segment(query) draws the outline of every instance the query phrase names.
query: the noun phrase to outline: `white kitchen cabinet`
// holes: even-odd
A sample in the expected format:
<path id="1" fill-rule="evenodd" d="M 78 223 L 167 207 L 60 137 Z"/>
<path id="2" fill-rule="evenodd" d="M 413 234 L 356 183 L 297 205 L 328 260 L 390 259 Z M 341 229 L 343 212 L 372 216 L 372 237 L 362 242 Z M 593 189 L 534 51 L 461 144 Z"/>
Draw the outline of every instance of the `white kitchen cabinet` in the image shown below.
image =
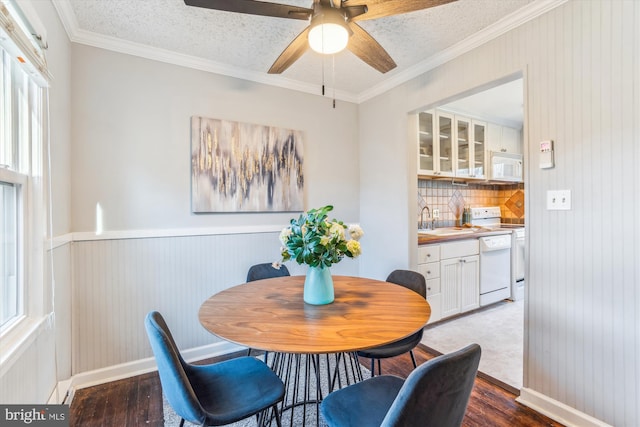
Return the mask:
<path id="1" fill-rule="evenodd" d="M 418 271 L 423 274 L 427 282 L 427 299 L 431 307 L 431 315 L 429 324 L 451 316 L 478 308 L 479 304 L 479 243 L 477 239 L 466 239 L 453 242 L 419 246 L 418 251 Z"/>
<path id="2" fill-rule="evenodd" d="M 487 126 L 485 122 L 474 120 L 448 112 L 437 110 L 431 110 L 418 113 L 417 127 L 418 147 L 418 174 L 439 177 L 457 177 L 486 179 L 486 156 Z"/>
<path id="3" fill-rule="evenodd" d="M 477 239 L 469 239 L 455 242 L 440 244 L 440 273 L 441 319 L 475 309 L 479 307 L 479 244 Z"/>
<path id="4" fill-rule="evenodd" d="M 418 113 L 418 174 L 422 175 L 441 176 L 445 177 L 449 176 L 454 177 L 454 149 L 453 151 L 454 118 L 452 114 L 431 110 Z"/>
<path id="5" fill-rule="evenodd" d="M 513 128 L 489 122 L 487 132 L 487 144 L 489 151 L 504 152 L 515 154 L 523 154 L 523 146 L 520 129 Z"/>
<path id="6" fill-rule="evenodd" d="M 432 111 L 418 113 L 418 120 L 417 124 L 418 128 L 418 173 L 421 174 L 430 175 L 434 173 L 435 169 L 434 155 L 435 151 L 433 134 L 434 130 L 434 117 L 435 113 Z"/>
<path id="7" fill-rule="evenodd" d="M 489 178 L 490 161 L 489 153 L 493 151 L 517 154 L 523 154 L 522 130 L 471 118 L 448 111 L 436 109 L 422 112 L 411 116 L 409 123 L 412 129 L 417 129 L 418 165 L 418 175 L 436 178 L 449 177 L 461 178 L 465 180 L 485 180 Z"/>
<path id="8" fill-rule="evenodd" d="M 487 124 L 482 122 L 455 115 L 455 149 L 456 169 L 455 174 L 457 177 L 486 179 L 486 142 Z"/>

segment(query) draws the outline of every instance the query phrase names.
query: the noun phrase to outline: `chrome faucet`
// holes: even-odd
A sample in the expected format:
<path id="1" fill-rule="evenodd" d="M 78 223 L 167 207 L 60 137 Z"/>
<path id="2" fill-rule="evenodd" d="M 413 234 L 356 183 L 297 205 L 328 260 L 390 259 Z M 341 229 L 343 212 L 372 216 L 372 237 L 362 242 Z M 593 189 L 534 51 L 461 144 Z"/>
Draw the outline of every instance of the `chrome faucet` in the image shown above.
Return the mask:
<path id="1" fill-rule="evenodd" d="M 423 229 L 428 228 L 424 220 L 424 211 L 426 210 L 428 214 L 428 218 L 431 218 L 431 213 L 429 208 L 427 207 L 429 206 L 424 206 L 421 211 L 420 218 L 420 229 Z M 433 220 L 432 223 L 433 225 Z"/>

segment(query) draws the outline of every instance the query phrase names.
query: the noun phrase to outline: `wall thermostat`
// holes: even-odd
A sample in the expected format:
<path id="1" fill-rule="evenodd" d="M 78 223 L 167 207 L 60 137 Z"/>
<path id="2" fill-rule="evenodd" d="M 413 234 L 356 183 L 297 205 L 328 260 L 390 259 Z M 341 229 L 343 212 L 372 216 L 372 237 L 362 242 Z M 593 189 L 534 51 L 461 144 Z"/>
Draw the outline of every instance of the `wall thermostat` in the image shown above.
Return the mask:
<path id="1" fill-rule="evenodd" d="M 550 168 L 554 167 L 553 142 L 552 140 L 540 141 L 540 160 L 539 167 L 542 169 Z"/>

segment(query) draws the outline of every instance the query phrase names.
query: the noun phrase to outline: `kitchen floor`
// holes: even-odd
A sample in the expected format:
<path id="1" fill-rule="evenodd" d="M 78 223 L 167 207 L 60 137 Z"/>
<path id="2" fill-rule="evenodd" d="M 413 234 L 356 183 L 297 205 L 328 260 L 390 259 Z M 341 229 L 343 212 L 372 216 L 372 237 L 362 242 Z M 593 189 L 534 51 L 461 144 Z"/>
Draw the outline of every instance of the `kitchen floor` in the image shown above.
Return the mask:
<path id="1" fill-rule="evenodd" d="M 516 302 L 503 301 L 481 309 L 469 314 L 425 327 L 422 344 L 442 353 L 446 353 L 457 350 L 471 343 L 478 343 L 482 349 L 479 371 L 511 386 L 518 390 L 522 389 L 523 367 L 523 347 L 524 301 L 520 300 Z"/>

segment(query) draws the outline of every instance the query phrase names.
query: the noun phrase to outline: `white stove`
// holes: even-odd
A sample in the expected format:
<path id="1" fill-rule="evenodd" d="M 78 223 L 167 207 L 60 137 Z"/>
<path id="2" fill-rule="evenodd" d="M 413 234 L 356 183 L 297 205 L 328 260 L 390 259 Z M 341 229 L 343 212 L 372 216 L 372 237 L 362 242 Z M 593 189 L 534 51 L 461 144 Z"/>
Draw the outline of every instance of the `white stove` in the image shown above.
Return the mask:
<path id="1" fill-rule="evenodd" d="M 500 207 L 494 206 L 496 207 L 479 207 L 471 208 L 471 224 L 475 226 L 482 226 L 486 228 L 500 228 L 501 222 L 501 214 Z"/>

